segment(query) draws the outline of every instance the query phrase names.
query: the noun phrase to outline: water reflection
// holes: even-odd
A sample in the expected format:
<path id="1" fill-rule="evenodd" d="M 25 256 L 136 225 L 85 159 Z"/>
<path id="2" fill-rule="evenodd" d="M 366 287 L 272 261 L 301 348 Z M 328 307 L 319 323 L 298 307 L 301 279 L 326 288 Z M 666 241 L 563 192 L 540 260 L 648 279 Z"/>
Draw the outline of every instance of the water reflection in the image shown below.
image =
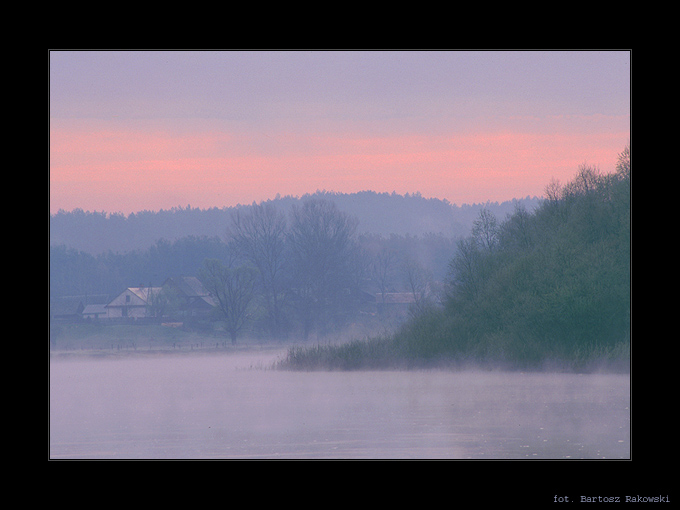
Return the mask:
<path id="1" fill-rule="evenodd" d="M 276 354 L 261 355 L 133 357 L 113 360 L 53 360 L 50 364 L 50 458 L 450 458 L 454 459 L 595 458 L 629 458 L 629 376 L 620 375 L 535 374 L 470 371 L 358 372 L 281 372 L 255 368 L 268 366 Z"/>

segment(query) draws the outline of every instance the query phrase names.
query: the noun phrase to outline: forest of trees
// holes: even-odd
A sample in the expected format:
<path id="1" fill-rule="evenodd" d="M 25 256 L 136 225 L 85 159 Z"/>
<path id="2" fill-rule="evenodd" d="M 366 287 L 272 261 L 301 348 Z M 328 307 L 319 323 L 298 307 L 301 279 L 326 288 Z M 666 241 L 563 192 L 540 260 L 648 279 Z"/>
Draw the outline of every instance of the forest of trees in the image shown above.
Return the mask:
<path id="1" fill-rule="evenodd" d="M 229 224 L 234 210 L 246 211 L 255 203 L 240 206 L 203 209 L 188 206 L 156 211 L 141 211 L 127 215 L 100 211 L 84 211 L 78 208 L 68 212 L 62 210 L 50 215 L 49 224 L 50 246 L 64 246 L 95 255 L 108 252 L 123 253 L 148 249 L 159 240 L 178 240 L 186 237 L 207 238 L 217 237 L 222 239 Z M 468 234 L 473 221 L 482 207 L 486 207 L 499 217 L 503 217 L 512 210 L 517 200 L 472 204 L 455 205 L 444 200 L 423 197 L 418 193 L 402 195 L 394 193 L 378 193 L 371 191 L 344 193 L 318 191 L 300 197 L 284 196 L 261 202 L 273 204 L 277 210 L 288 217 L 293 206 L 310 199 L 320 199 L 333 202 L 340 210 L 359 218 L 358 234 L 390 236 L 420 236 L 426 234 L 439 234 L 449 237 L 460 237 Z M 540 201 L 537 197 L 519 199 L 532 211 Z"/>
<path id="2" fill-rule="evenodd" d="M 210 224 L 220 234 L 157 238 L 148 231 L 149 225 L 171 217 L 164 214 L 145 213 L 127 218 L 79 211 L 49 217 L 56 231 L 50 246 L 50 302 L 62 296 L 115 295 L 130 286 L 159 286 L 168 276 L 198 276 L 216 300 L 218 314 L 233 342 L 245 333 L 263 338 L 319 338 L 341 332 L 347 325 L 366 319 L 359 304 L 363 292 L 376 296 L 396 291 L 413 295 L 410 321 L 385 336 L 355 341 L 343 346 L 320 346 L 290 350 L 287 366 L 351 368 L 439 363 L 454 360 L 501 362 L 525 368 L 560 359 L 576 365 L 596 358 L 628 360 L 630 329 L 630 149 L 623 150 L 613 174 L 602 174 L 595 168 L 583 164 L 569 183 L 549 182 L 544 198 L 485 205 L 467 209 L 413 195 L 408 197 L 370 193 L 344 195 L 321 192 L 298 199 L 285 198 L 224 210 L 201 211 L 189 208 L 172 212 L 182 225 Z M 79 224 L 95 221 L 102 229 L 101 236 L 117 231 L 142 239 L 156 239 L 150 247 L 124 251 L 96 250 L 92 253 L 57 241 L 67 232 L 77 232 Z M 419 228 L 418 234 L 371 231 L 396 209 L 392 208 L 396 202 L 408 212 L 423 208 L 420 216 L 407 213 L 397 219 Z M 455 227 L 466 214 L 464 235 Z M 363 211 L 364 216 L 350 213 L 347 209 Z"/>
<path id="3" fill-rule="evenodd" d="M 272 201 L 231 210 L 228 222 L 222 225 L 223 235 L 210 237 L 187 236 L 172 242 L 162 239 L 146 250 L 135 250 L 123 253 L 109 251 L 95 255 L 61 245 L 50 247 L 50 297 L 52 303 L 62 296 L 84 296 L 107 295 L 112 298 L 128 287 L 161 285 L 168 276 L 199 276 L 217 304 L 217 319 L 223 322 L 233 341 L 245 334 L 274 339 L 296 336 L 305 339 L 313 334 L 317 337 L 340 332 L 348 324 L 368 318 L 359 314 L 363 292 L 412 292 L 421 302 L 426 294 L 434 300 L 438 281 L 443 281 L 448 261 L 455 251 L 455 239 L 441 234 L 397 235 L 358 234 L 359 219 L 337 208 L 336 203 L 320 197 L 309 197 L 291 205 L 286 215 Z M 380 326 L 393 326 L 395 322 L 383 321 Z"/>
<path id="4" fill-rule="evenodd" d="M 228 208 L 203 210 L 189 207 L 155 212 L 145 211 L 127 215 L 77 210 L 50 215 L 50 251 L 49 258 L 50 304 L 65 296 L 112 298 L 128 287 L 159 287 L 168 277 L 198 276 L 210 290 L 232 337 L 247 334 L 273 338 L 330 333 L 357 319 L 357 292 L 381 293 L 410 292 L 417 298 L 416 309 L 440 297 L 448 263 L 456 250 L 455 241 L 469 231 L 476 214 L 484 207 L 502 215 L 521 202 L 532 211 L 540 201 L 536 197 L 497 203 L 456 206 L 438 199 L 426 199 L 417 193 L 403 195 L 367 191 L 349 194 L 321 191 L 301 197 L 280 197 L 257 204 Z M 333 220 L 342 225 L 347 237 L 332 239 Z M 240 305 L 227 306 L 238 298 Z M 330 223 L 319 223 L 325 217 Z"/>
<path id="5" fill-rule="evenodd" d="M 563 185 L 554 180 L 546 188 L 546 201 L 532 214 L 520 205 L 502 222 L 487 210 L 481 210 L 469 236 L 458 241 L 456 255 L 451 259 L 446 285 L 446 296 L 441 306 L 432 307 L 403 326 L 396 335 L 342 346 L 291 350 L 285 365 L 310 368 L 319 367 L 351 368 L 425 364 L 447 362 L 498 363 L 521 368 L 540 367 L 547 363 L 565 363 L 573 368 L 582 368 L 590 363 L 613 363 L 625 369 L 629 360 L 631 305 L 631 219 L 630 215 L 631 183 L 630 151 L 628 147 L 620 154 L 615 173 L 603 175 L 596 168 L 582 165 L 573 180 Z"/>

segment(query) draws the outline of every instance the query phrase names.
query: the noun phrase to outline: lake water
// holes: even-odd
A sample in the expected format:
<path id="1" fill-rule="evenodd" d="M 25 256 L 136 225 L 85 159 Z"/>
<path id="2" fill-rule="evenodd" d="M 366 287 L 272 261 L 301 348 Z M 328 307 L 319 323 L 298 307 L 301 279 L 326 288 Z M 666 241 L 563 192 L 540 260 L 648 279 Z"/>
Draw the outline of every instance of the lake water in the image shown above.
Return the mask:
<path id="1" fill-rule="evenodd" d="M 265 370 L 277 355 L 270 353 L 203 355 L 130 356 L 119 359 L 51 359 L 50 364 L 50 459 L 413 459 L 564 459 L 597 458 L 618 459 L 630 457 L 630 379 L 629 375 L 532 373 L 477 371 L 296 372 Z"/>

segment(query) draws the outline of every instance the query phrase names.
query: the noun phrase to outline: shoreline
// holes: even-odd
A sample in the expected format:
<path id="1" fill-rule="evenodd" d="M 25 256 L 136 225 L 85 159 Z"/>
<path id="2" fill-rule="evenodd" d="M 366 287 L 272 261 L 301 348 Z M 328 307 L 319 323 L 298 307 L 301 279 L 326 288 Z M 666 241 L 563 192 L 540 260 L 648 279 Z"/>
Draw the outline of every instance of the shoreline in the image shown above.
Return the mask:
<path id="1" fill-rule="evenodd" d="M 264 345 L 241 345 L 221 347 L 207 346 L 202 347 L 186 346 L 175 347 L 161 346 L 148 346 L 133 348 L 101 348 L 49 349 L 49 361 L 55 361 L 81 359 L 126 359 L 136 357 L 197 356 L 225 356 L 237 354 L 255 354 L 278 353 L 285 354 L 289 347 L 274 344 Z"/>
<path id="2" fill-rule="evenodd" d="M 500 363 L 456 363 L 454 359 L 448 363 L 428 365 L 416 364 L 409 366 L 402 364 L 383 366 L 372 366 L 368 364 L 360 368 L 318 367 L 295 367 L 285 366 L 290 346 L 270 345 L 250 345 L 230 346 L 226 348 L 194 348 L 175 349 L 166 347 L 129 350 L 84 349 L 80 350 L 49 350 L 49 362 L 90 361 L 96 360 L 107 361 L 178 357 L 225 357 L 243 355 L 268 355 L 272 357 L 268 364 L 259 364 L 256 368 L 285 372 L 369 372 L 373 371 L 384 372 L 394 371 L 405 372 L 431 371 L 460 372 L 490 372 L 592 375 L 618 375 L 631 376 L 630 365 L 625 369 L 618 364 L 594 363 L 590 366 L 577 369 L 558 363 L 546 363 L 541 366 L 523 367 Z"/>

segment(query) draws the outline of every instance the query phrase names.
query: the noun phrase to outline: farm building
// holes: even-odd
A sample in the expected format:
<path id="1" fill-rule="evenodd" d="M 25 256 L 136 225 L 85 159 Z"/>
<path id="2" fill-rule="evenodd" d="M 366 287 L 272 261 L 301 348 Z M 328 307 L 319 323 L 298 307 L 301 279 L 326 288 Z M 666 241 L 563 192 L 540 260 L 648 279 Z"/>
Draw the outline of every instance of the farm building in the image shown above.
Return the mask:
<path id="1" fill-rule="evenodd" d="M 198 278 L 192 277 L 181 276 L 168 278 L 163 284 L 163 289 L 165 293 L 176 297 L 178 311 L 185 315 L 194 316 L 199 316 L 208 314 L 215 306 L 215 302 Z"/>
<path id="2" fill-rule="evenodd" d="M 128 288 L 106 305 L 108 311 L 107 318 L 142 318 L 154 316 L 154 307 L 156 298 L 160 295 L 161 287 L 135 287 Z"/>

